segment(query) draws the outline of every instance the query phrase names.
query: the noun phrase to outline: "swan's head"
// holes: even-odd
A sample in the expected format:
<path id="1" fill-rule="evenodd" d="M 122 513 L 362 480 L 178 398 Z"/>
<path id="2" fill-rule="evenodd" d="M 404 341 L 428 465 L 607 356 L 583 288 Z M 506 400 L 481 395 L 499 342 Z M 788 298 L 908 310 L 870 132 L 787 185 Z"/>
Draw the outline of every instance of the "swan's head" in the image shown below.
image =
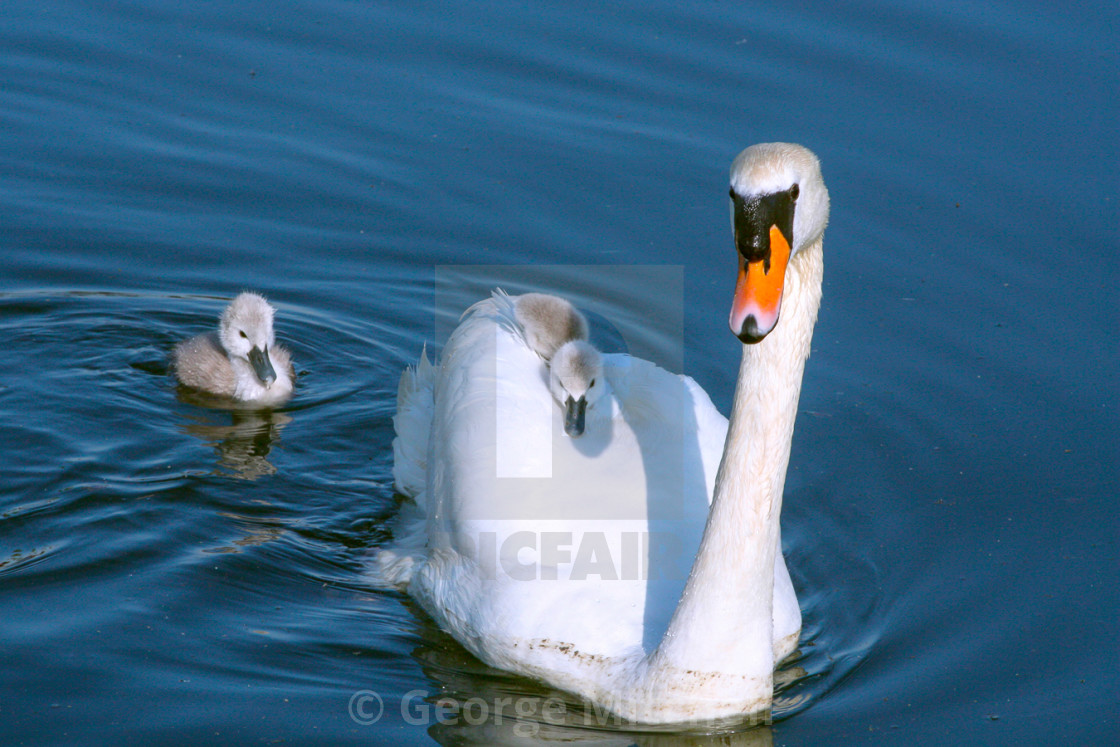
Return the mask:
<path id="1" fill-rule="evenodd" d="M 268 387 L 276 380 L 276 374 L 271 362 L 269 348 L 275 344 L 273 327 L 274 309 L 262 296 L 249 292 L 244 292 L 237 296 L 222 313 L 219 328 L 219 334 L 222 345 L 232 360 L 237 359 L 247 362 L 263 386 Z"/>
<path id="2" fill-rule="evenodd" d="M 756 343 L 763 339 L 778 323 L 787 266 L 790 259 L 805 247 L 819 240 L 827 224 L 829 209 L 829 197 L 822 178 L 818 159 L 811 151 L 799 145 L 784 143 L 752 145 L 740 153 L 732 164 L 730 178 L 731 219 L 739 261 L 739 271 L 730 318 L 730 328 L 745 343 Z"/>
<path id="3" fill-rule="evenodd" d="M 517 297 L 514 308 L 514 316 L 524 331 L 525 338 L 530 348 L 540 355 L 544 360 L 549 361 L 560 347 L 570 340 L 588 340 L 588 325 L 584 316 L 567 300 L 556 296 L 539 293 L 528 293 Z"/>
<path id="4" fill-rule="evenodd" d="M 608 385 L 604 372 L 602 355 L 595 347 L 583 340 L 565 342 L 553 355 L 550 365 L 550 389 L 553 396 L 565 411 L 565 432 L 572 438 L 578 437 L 584 433 L 587 409 L 592 408 L 608 394 Z"/>

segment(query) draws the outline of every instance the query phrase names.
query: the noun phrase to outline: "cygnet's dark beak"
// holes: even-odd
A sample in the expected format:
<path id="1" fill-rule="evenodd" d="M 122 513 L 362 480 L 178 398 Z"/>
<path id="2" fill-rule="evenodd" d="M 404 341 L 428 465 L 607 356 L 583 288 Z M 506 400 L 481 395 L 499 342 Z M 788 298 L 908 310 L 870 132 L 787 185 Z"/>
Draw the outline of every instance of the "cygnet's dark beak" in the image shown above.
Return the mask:
<path id="1" fill-rule="evenodd" d="M 268 348 L 266 344 L 263 353 L 261 349 L 254 346 L 247 356 L 259 380 L 268 388 L 276 379 L 276 375 L 268 354 Z"/>
<path id="2" fill-rule="evenodd" d="M 566 401 L 564 430 L 569 437 L 576 438 L 580 436 L 584 433 L 585 426 L 586 398 L 581 396 L 578 400 L 574 400 L 570 395 Z"/>

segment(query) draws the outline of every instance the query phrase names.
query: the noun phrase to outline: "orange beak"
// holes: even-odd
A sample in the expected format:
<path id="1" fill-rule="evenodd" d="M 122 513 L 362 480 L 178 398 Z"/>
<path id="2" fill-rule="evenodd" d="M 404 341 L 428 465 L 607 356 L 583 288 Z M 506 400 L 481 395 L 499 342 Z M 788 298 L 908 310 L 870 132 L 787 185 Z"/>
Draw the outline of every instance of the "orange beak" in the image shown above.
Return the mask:
<path id="1" fill-rule="evenodd" d="M 745 343 L 754 343 L 760 341 L 776 326 L 779 316 L 785 275 L 791 251 L 789 243 L 776 224 L 770 227 L 770 254 L 768 262 L 763 260 L 748 262 L 740 253 L 739 260 L 739 270 L 729 323 L 732 331 Z"/>

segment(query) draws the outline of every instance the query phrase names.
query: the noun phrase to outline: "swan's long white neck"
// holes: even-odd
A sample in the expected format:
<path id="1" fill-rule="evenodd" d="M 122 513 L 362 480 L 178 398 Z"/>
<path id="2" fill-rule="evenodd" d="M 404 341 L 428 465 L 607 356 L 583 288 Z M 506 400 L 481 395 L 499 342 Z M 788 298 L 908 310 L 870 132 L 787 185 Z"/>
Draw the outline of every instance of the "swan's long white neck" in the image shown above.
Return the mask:
<path id="1" fill-rule="evenodd" d="M 705 531 L 684 592 L 661 643 L 648 660 L 647 677 L 665 682 L 693 680 L 691 695 L 702 700 L 737 700 L 751 710 L 769 707 L 773 686 L 772 619 L 774 561 L 780 538 L 779 521 L 783 490 L 803 371 L 820 302 L 822 271 L 822 241 L 820 237 L 791 258 L 779 323 L 760 343 L 744 346 L 725 447 Z"/>

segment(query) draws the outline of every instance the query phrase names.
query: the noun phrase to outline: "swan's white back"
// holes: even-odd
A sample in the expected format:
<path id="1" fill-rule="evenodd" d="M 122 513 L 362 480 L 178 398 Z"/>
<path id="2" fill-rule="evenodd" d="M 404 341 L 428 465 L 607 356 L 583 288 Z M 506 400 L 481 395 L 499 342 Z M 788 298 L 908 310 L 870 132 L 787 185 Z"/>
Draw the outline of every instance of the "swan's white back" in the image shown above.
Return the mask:
<path id="1" fill-rule="evenodd" d="M 604 356 L 617 400 L 589 411 L 584 436 L 575 440 L 564 435 L 562 411 L 548 392 L 548 368 L 515 331 L 497 302 L 479 303 L 448 342 L 434 386 L 429 482 L 434 500 L 426 529 L 428 558 L 409 588 L 430 601 L 435 615 L 473 637 L 483 636 L 506 647 L 519 638 L 574 642 L 589 655 L 626 656 L 644 641 L 655 644 L 676 604 L 704 524 L 727 423 L 696 384 L 643 361 L 623 356 Z M 684 424 L 697 421 L 697 410 L 709 442 L 683 444 Z M 466 594 L 446 585 L 447 576 L 473 578 Z M 664 577 L 652 582 L 657 592 L 647 598 L 649 570 Z M 640 395 L 642 401 L 627 409 L 626 399 Z M 527 583 L 528 578 L 553 583 Z"/>

